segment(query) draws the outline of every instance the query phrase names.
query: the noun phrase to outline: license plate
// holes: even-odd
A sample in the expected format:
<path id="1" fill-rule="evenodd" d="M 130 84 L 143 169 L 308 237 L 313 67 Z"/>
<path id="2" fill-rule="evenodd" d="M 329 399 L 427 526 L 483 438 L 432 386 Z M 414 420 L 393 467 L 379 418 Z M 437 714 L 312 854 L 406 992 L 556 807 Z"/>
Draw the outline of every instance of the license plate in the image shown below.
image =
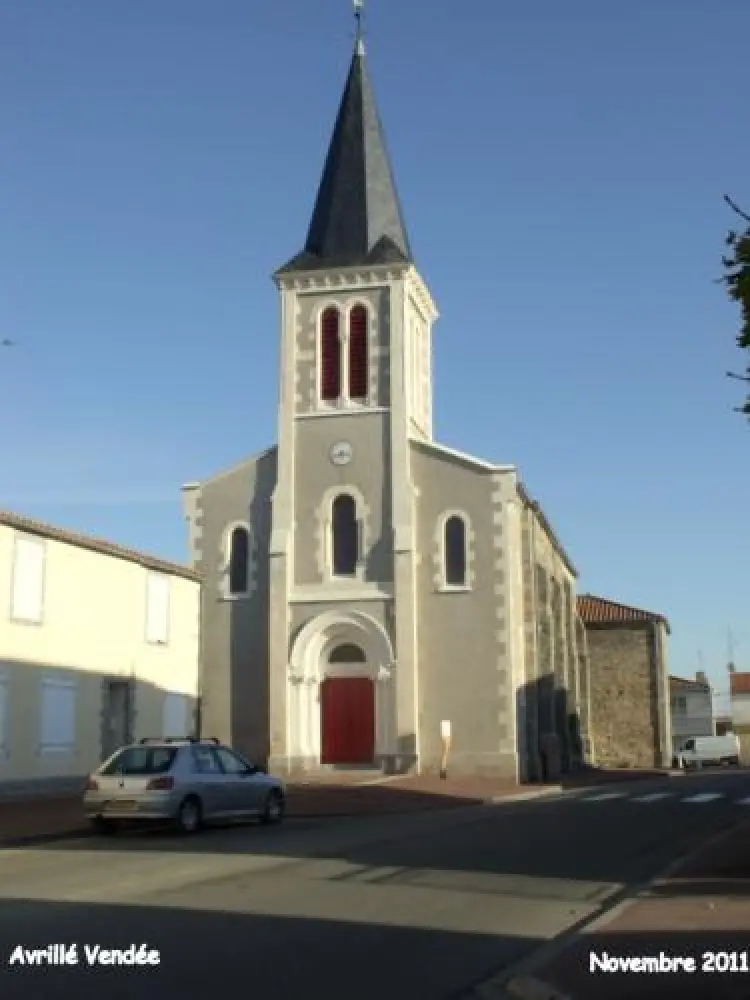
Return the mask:
<path id="1" fill-rule="evenodd" d="M 111 811 L 135 811 L 137 808 L 137 802 L 133 800 L 116 800 L 108 802 L 107 809 Z"/>

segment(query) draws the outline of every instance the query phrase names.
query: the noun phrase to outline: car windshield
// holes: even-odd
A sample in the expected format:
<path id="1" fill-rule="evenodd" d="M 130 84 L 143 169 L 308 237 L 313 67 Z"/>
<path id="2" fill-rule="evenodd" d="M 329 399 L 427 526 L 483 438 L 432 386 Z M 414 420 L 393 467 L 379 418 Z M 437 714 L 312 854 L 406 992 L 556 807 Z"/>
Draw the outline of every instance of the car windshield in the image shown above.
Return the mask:
<path id="1" fill-rule="evenodd" d="M 127 775 L 149 775 L 165 773 L 170 770 L 178 750 L 171 747 L 129 747 L 120 751 L 104 765 L 100 772 L 104 775 L 122 774 Z"/>

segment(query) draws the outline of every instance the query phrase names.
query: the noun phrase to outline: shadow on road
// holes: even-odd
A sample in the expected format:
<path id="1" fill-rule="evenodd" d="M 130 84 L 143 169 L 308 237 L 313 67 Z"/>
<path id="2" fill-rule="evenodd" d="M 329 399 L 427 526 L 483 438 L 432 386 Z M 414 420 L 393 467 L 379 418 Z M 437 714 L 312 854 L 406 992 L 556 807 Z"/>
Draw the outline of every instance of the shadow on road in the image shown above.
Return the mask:
<path id="1" fill-rule="evenodd" d="M 167 907 L 29 902 L 18 898 L 0 901 L 0 994 L 21 1000 L 69 996 L 85 1000 L 176 997 L 214 995 L 219 987 L 274 1000 L 293 1000 L 319 991 L 330 1000 L 414 1000 L 457 1000 L 467 989 L 542 944 L 540 939 L 460 932 L 436 928 L 399 926 L 399 914 L 386 924 Z M 545 978 L 580 1000 L 647 998 L 695 1000 L 740 1000 L 750 993 L 746 930 L 613 932 L 583 938 L 545 970 Z M 85 946 L 128 949 L 133 945 L 159 951 L 159 964 L 136 967 L 87 966 Z M 34 967 L 8 964 L 16 949 L 47 948 L 51 942 L 77 946 L 78 966 Z M 635 957 L 657 960 L 656 970 L 613 971 Z M 695 971 L 679 974 L 669 962 L 677 957 L 694 959 Z M 592 951 L 608 971 L 591 971 Z M 248 897 L 244 908 L 251 910 L 254 902 Z M 700 972 L 708 964 L 714 971 Z"/>
<path id="2" fill-rule="evenodd" d="M 42 903 L 9 898 L 0 902 L 0 994 L 22 1000 L 74 995 L 81 1000 L 154 997 L 165 998 L 215 996 L 217 988 L 270 1000 L 293 1000 L 319 992 L 330 1000 L 390 1000 L 449 997 L 477 978 L 491 975 L 501 954 L 512 961 L 537 942 L 526 938 L 506 938 L 489 934 L 464 934 L 449 930 L 402 926 L 396 914 L 390 924 L 265 915 L 260 913 L 120 905 Z M 118 948 L 144 944 L 160 951 L 159 967 L 86 969 L 84 945 Z M 46 948 L 52 941 L 67 945 L 76 942 L 81 963 L 76 967 L 33 968 L 7 965 L 14 948 Z M 246 899 L 246 910 L 253 910 L 252 898 Z"/>

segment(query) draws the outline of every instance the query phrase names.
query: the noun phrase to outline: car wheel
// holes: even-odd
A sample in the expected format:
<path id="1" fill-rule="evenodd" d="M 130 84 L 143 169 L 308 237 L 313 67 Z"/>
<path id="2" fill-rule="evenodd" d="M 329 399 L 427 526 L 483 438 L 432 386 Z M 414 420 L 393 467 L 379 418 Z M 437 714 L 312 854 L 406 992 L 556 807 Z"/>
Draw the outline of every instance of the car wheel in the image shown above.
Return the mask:
<path id="1" fill-rule="evenodd" d="M 202 822 L 202 815 L 201 804 L 197 797 L 193 796 L 188 796 L 180 805 L 176 818 L 176 824 L 179 831 L 184 834 L 191 834 L 196 832 L 200 829 Z"/>
<path id="2" fill-rule="evenodd" d="M 278 824 L 283 820 L 285 808 L 285 803 L 284 798 L 280 792 L 273 790 L 268 795 L 265 801 L 263 810 L 260 817 L 261 822 L 265 825 Z"/>
<path id="3" fill-rule="evenodd" d="M 117 829 L 116 823 L 113 820 L 102 817 L 95 817 L 90 820 L 91 827 L 94 832 L 99 835 L 111 835 L 115 833 Z"/>

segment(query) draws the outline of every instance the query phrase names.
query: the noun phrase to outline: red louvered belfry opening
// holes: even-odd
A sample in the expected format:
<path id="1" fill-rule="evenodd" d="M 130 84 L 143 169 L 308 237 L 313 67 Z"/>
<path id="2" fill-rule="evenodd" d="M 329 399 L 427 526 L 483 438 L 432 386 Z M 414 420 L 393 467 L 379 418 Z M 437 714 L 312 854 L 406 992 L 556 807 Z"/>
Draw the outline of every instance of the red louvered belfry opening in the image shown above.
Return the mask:
<path id="1" fill-rule="evenodd" d="M 322 759 L 323 764 L 365 765 L 373 763 L 375 748 L 375 709 L 374 684 L 369 678 L 355 677 L 334 677 L 324 680 L 321 693 Z"/>
<path id="2" fill-rule="evenodd" d="M 339 398 L 341 374 L 340 366 L 341 354 L 339 332 L 339 312 L 334 308 L 325 309 L 322 319 L 321 344 L 321 391 L 322 399 L 326 401 L 334 401 Z"/>
<path id="3" fill-rule="evenodd" d="M 367 309 L 363 306 L 355 306 L 350 313 L 349 326 L 349 398 L 357 400 L 363 400 L 367 398 L 368 390 L 368 352 L 367 348 L 368 318 Z"/>

